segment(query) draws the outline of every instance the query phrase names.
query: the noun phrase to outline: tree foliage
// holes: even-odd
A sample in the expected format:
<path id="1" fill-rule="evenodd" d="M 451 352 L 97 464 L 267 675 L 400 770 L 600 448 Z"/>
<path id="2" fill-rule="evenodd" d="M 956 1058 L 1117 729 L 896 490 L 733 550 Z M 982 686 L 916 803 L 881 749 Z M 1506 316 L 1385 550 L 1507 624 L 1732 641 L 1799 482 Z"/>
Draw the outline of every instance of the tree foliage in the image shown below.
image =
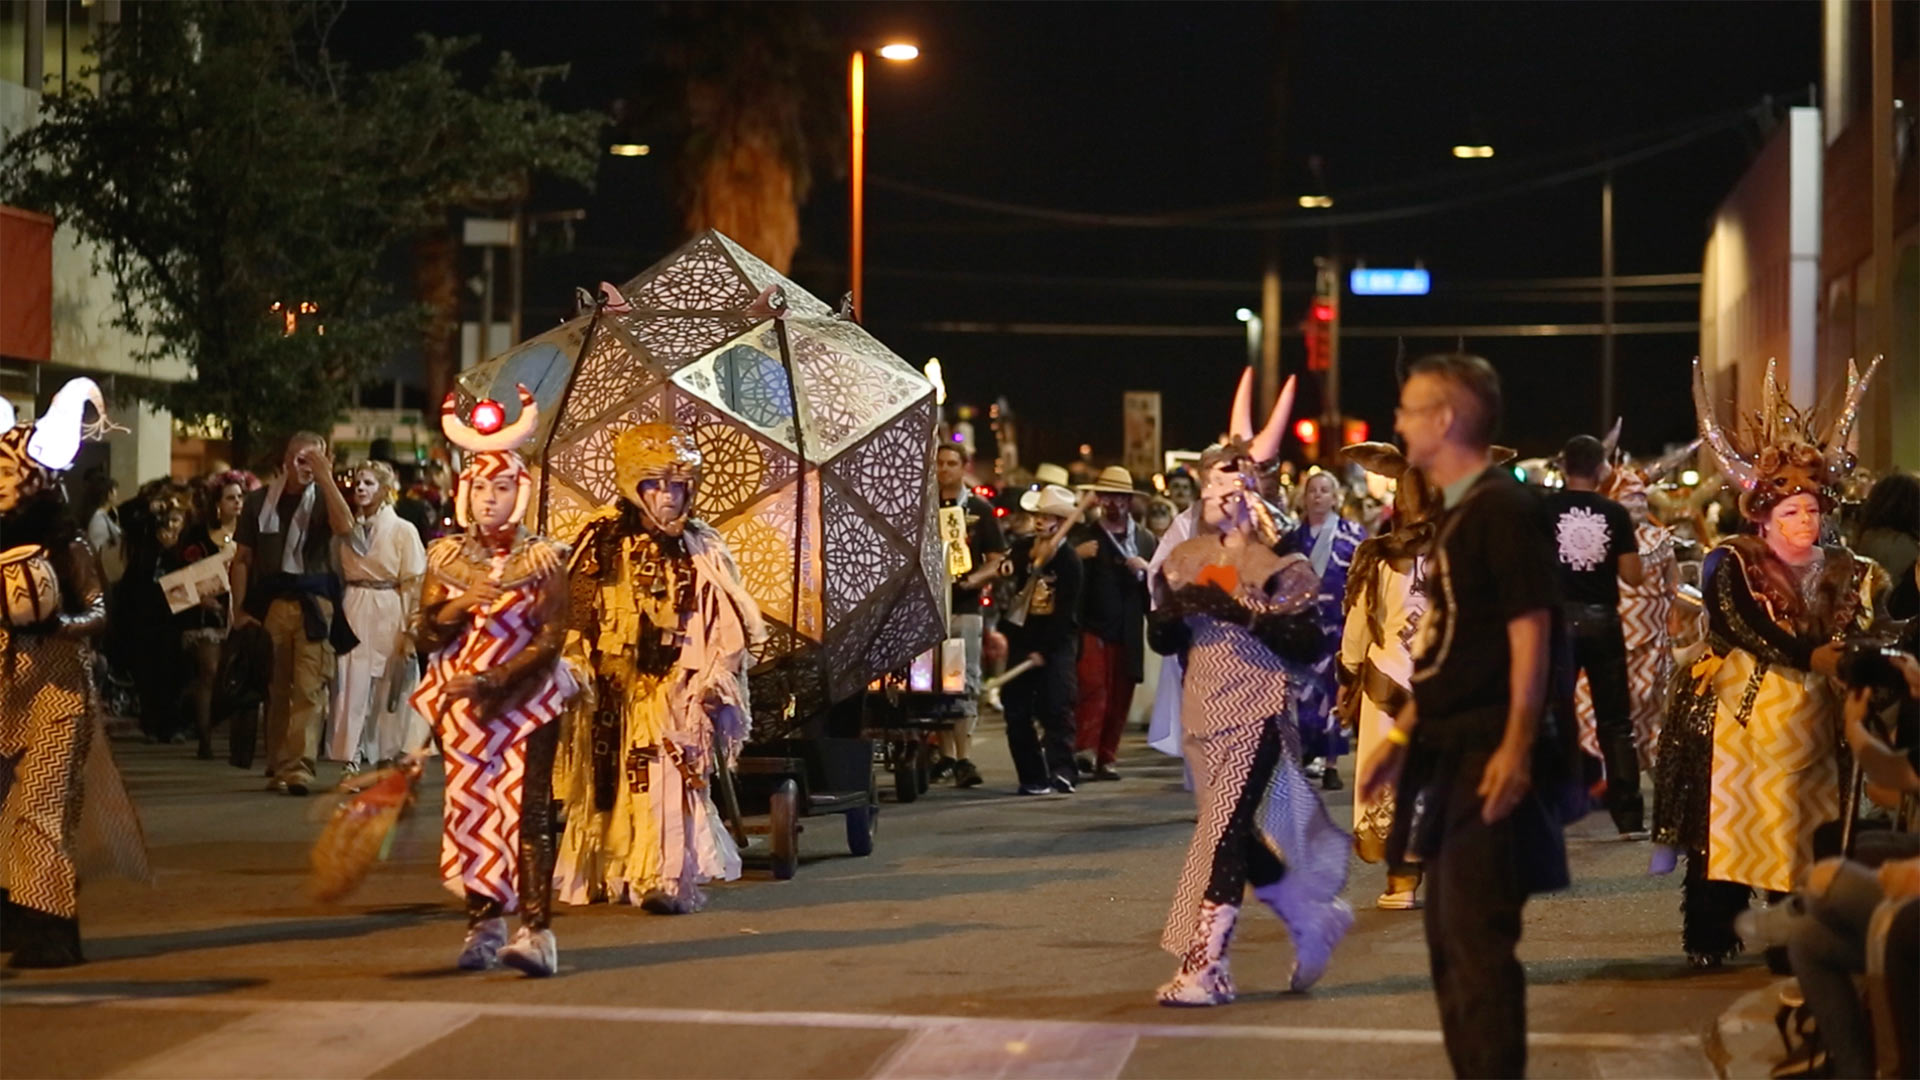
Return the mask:
<path id="1" fill-rule="evenodd" d="M 9 140 L 0 158 L 0 187 L 10 201 L 52 214 L 92 243 L 119 296 L 117 323 L 145 342 L 142 359 L 181 358 L 193 364 L 194 377 L 177 384 L 150 382 L 140 392 L 184 418 L 224 421 L 242 461 L 295 427 L 330 427 L 368 370 L 415 340 L 424 315 L 383 268 L 386 257 L 425 231 L 445 229 L 449 208 L 493 206 L 523 197 L 534 176 L 547 173 L 586 184 L 595 168 L 602 117 L 557 111 L 541 100 L 542 85 L 565 69 L 522 67 L 503 53 L 477 89 L 468 89 L 457 64 L 473 42 L 422 37 L 419 57 L 391 71 L 356 73 L 329 57 L 326 38 L 340 6 L 303 0 L 237 3 L 184 0 L 126 6 L 126 21 L 107 30 L 98 45 L 101 93 L 78 89 L 43 98 L 38 123 Z M 288 334 L 284 311 L 311 304 Z"/>

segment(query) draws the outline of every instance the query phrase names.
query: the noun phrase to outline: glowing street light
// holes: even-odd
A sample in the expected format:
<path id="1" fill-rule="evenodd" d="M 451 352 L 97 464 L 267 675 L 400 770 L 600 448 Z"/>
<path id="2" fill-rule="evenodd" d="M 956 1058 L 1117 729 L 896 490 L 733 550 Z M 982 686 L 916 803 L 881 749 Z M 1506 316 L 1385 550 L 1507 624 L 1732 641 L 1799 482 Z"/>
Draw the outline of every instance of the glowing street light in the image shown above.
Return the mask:
<path id="1" fill-rule="evenodd" d="M 1241 307 L 1236 310 L 1235 315 L 1237 320 L 1243 323 L 1248 323 L 1254 321 L 1257 317 L 1249 308 Z"/>
<path id="2" fill-rule="evenodd" d="M 649 155 L 651 151 L 650 145 L 633 143 L 618 143 L 611 146 L 608 151 L 614 156 L 629 157 L 641 157 Z"/>
<path id="3" fill-rule="evenodd" d="M 1310 209 L 1324 209 L 1331 208 L 1334 204 L 1331 196 L 1323 195 L 1303 195 L 1298 198 L 1298 204 L 1301 208 Z"/>
<path id="4" fill-rule="evenodd" d="M 865 53 L 855 49 L 849 60 L 850 143 L 851 155 L 850 184 L 850 228 L 849 275 L 855 320 L 864 317 L 864 211 L 865 105 Z M 918 47 L 910 43 L 893 42 L 882 45 L 876 53 L 884 59 L 895 62 L 909 62 L 920 56 Z"/>
<path id="5" fill-rule="evenodd" d="M 1489 145 L 1482 144 L 1472 145 L 1461 144 L 1463 145 L 1455 145 L 1452 149 L 1453 156 L 1459 159 L 1485 159 L 1494 157 L 1494 149 Z"/>

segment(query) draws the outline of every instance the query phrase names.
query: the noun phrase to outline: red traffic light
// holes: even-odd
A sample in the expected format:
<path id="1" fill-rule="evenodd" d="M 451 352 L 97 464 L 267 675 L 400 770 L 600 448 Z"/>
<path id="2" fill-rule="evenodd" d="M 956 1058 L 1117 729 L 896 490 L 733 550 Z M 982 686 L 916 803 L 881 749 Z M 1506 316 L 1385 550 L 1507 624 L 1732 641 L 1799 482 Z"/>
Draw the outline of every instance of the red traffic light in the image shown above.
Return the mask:
<path id="1" fill-rule="evenodd" d="M 1348 418 L 1343 421 L 1343 441 L 1347 444 L 1366 442 L 1370 433 L 1370 426 L 1364 419 Z"/>
<path id="2" fill-rule="evenodd" d="M 1295 423 L 1294 430 L 1296 436 L 1301 443 L 1309 445 L 1317 445 L 1319 438 L 1319 426 L 1316 421 L 1310 418 L 1302 418 Z"/>
<path id="3" fill-rule="evenodd" d="M 1335 315 L 1331 303 L 1316 300 L 1310 307 L 1310 318 L 1315 321 L 1325 323 L 1330 323 Z"/>

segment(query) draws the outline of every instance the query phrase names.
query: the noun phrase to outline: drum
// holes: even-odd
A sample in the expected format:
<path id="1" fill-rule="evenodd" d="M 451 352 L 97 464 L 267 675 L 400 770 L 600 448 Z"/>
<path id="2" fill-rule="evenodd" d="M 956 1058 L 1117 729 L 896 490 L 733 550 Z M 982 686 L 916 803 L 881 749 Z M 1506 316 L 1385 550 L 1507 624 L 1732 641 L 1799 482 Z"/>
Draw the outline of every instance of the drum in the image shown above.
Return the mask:
<path id="1" fill-rule="evenodd" d="M 60 610 L 60 585 L 45 549 L 39 545 L 23 545 L 0 553 L 0 620 L 9 627 L 22 628 L 39 624 L 52 617 Z"/>

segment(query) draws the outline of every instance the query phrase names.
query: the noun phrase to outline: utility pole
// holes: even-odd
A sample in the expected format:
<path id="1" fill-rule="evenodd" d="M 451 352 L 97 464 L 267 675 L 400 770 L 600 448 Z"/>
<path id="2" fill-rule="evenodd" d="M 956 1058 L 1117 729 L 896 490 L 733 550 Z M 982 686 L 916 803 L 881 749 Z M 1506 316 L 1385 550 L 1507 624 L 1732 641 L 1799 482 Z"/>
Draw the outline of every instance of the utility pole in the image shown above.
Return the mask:
<path id="1" fill-rule="evenodd" d="M 1602 252 L 1602 334 L 1600 416 L 1596 431 L 1603 432 L 1610 428 L 1615 417 L 1615 351 L 1614 330 L 1615 318 L 1614 207 L 1613 174 L 1610 168 L 1604 175 L 1601 206 Z"/>

